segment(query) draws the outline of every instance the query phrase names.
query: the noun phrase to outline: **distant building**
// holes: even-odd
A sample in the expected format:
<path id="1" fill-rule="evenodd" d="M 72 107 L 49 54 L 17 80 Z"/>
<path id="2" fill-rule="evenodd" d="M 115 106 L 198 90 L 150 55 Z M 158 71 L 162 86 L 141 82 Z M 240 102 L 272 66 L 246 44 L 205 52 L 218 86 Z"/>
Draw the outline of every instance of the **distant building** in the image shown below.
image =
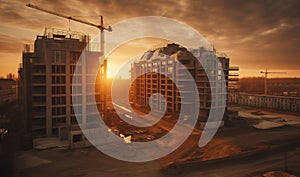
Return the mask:
<path id="1" fill-rule="evenodd" d="M 232 93 L 230 94 L 229 95 L 229 103 L 231 104 L 245 106 L 253 107 L 258 108 L 274 110 L 281 111 L 296 112 L 300 112 L 300 98 L 298 97 L 279 96 L 271 95 L 256 94 L 238 93 Z"/>
<path id="2" fill-rule="evenodd" d="M 213 51 L 209 51 L 203 48 L 188 50 L 176 44 L 168 44 L 167 46 L 146 52 L 141 59 L 133 64 L 131 70 L 131 77 L 136 78 L 133 84 L 130 92 L 131 94 L 131 102 L 139 107 L 149 107 L 149 99 L 152 93 L 160 93 L 165 96 L 167 102 L 163 102 L 160 98 L 154 98 L 150 104 L 158 111 L 163 110 L 163 108 L 166 104 L 167 109 L 167 113 L 173 114 L 171 113 L 179 114 L 182 104 L 189 105 L 192 109 L 194 106 L 193 101 L 189 102 L 181 103 L 181 98 L 179 92 L 178 87 L 185 87 L 186 82 L 195 82 L 198 88 L 200 103 L 200 114 L 198 118 L 199 121 L 198 126 L 202 129 L 209 115 L 209 110 L 217 108 L 219 105 L 211 100 L 215 95 L 211 94 L 211 89 L 218 89 L 218 84 L 216 84 L 221 75 L 219 71 L 223 70 L 226 82 L 225 90 L 218 90 L 218 94 L 223 96 L 226 100 L 227 94 L 228 75 L 229 67 L 229 58 L 225 57 L 226 56 L 219 57 L 219 63 L 213 60 L 214 55 Z M 193 81 L 188 80 L 181 70 L 187 69 L 193 78 Z M 205 68 L 211 68 L 210 73 L 206 75 Z M 208 78 L 210 76 L 210 80 L 216 85 L 210 85 Z M 144 74 L 139 77 L 135 77 L 146 71 L 149 73 Z M 169 56 L 163 58 L 159 57 L 161 54 Z M 166 77 L 174 78 L 175 83 Z M 191 92 L 188 88 L 184 88 L 186 92 Z M 179 67 L 178 62 L 180 62 L 184 67 Z M 197 58 L 201 60 L 203 65 L 201 65 Z M 222 108 L 226 108 L 225 104 Z"/>
<path id="3" fill-rule="evenodd" d="M 17 98 L 17 92 L 16 81 L 12 79 L 0 79 L 0 104 L 7 102 L 15 101 Z"/>
<path id="4" fill-rule="evenodd" d="M 89 36 L 78 32 L 67 31 L 54 29 L 46 29 L 44 35 L 38 35 L 35 41 L 33 52 L 27 44 L 23 53 L 23 60 L 21 68 L 19 69 L 22 94 L 21 95 L 25 108 L 25 116 L 27 124 L 27 130 L 33 134 L 33 137 L 58 137 L 62 140 L 79 141 L 83 138 L 79 129 L 77 120 L 75 116 L 74 109 L 81 113 L 78 120 L 84 121 L 95 118 L 99 114 L 97 108 L 88 104 L 95 96 L 95 88 L 92 87 L 95 81 L 90 78 L 95 78 L 96 72 L 90 70 L 84 65 L 85 57 L 79 63 L 79 58 L 82 52 L 89 42 Z M 72 105 L 72 95 L 79 102 L 83 104 Z M 72 80 L 75 79 L 77 84 L 72 88 Z M 79 71 L 76 75 L 74 75 L 75 65 Z"/>
<path id="5" fill-rule="evenodd" d="M 267 91 L 268 95 L 286 96 L 293 97 L 299 97 L 300 95 L 300 78 L 268 78 L 267 81 Z M 264 94 L 264 87 L 265 81 L 264 77 L 249 77 L 247 78 L 241 78 L 238 83 L 240 87 L 239 91 L 243 93 L 254 94 Z"/>

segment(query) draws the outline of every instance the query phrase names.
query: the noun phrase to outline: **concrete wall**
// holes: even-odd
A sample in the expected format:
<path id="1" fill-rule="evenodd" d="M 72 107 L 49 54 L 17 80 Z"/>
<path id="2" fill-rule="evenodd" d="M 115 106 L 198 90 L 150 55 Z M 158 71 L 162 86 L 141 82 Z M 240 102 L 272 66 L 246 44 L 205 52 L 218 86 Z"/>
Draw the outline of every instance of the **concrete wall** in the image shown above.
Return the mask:
<path id="1" fill-rule="evenodd" d="M 285 111 L 296 112 L 300 112 L 300 98 L 298 97 L 286 97 L 282 96 L 262 95 L 253 94 L 237 93 L 229 93 L 229 95 L 228 100 L 229 104 L 234 104 L 238 105 L 254 107 L 267 109 Z"/>

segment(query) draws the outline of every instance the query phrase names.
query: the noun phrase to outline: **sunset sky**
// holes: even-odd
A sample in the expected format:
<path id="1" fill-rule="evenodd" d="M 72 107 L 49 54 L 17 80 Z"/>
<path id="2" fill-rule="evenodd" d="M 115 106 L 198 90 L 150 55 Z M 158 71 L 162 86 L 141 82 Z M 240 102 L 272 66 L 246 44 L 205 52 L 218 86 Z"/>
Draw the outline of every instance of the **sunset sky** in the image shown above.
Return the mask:
<path id="1" fill-rule="evenodd" d="M 273 77 L 300 77 L 300 52 L 299 48 L 300 44 L 300 0 L 267 0 L 263 1 L 259 0 L 244 1 L 232 0 L 176 0 L 154 1 L 149 0 L 145 1 L 107 0 L 88 0 L 84 1 L 74 0 L 63 1 L 59 0 L 45 1 L 36 0 L 28 1 L 0 0 L 0 62 L 0 76 L 4 76 L 9 73 L 17 73 L 17 69 L 22 57 L 23 44 L 28 43 L 32 44 L 37 34 L 43 34 L 44 27 L 53 27 L 63 29 L 69 29 L 69 24 L 68 20 L 31 9 L 25 6 L 28 2 L 56 12 L 72 16 L 92 16 L 103 15 L 105 19 L 105 25 L 110 25 L 126 19 L 143 16 L 162 16 L 176 19 L 185 23 L 196 29 L 200 33 L 219 51 L 224 52 L 230 57 L 232 66 L 240 66 L 240 77 L 251 76 L 261 76 L 260 71 L 266 68 L 273 71 L 283 71 L 287 73 L 283 75 L 273 75 Z M 160 44 L 163 41 L 155 40 L 139 40 L 131 42 L 128 46 L 124 46 L 120 50 L 112 55 L 113 60 L 111 61 L 110 65 L 117 63 L 117 59 L 128 58 L 146 50 L 150 47 Z M 75 22 L 70 22 L 70 26 L 71 30 L 87 33 L 94 37 L 97 33 L 98 29 Z M 95 23 L 99 24 L 99 19 L 95 17 L 77 17 Z"/>

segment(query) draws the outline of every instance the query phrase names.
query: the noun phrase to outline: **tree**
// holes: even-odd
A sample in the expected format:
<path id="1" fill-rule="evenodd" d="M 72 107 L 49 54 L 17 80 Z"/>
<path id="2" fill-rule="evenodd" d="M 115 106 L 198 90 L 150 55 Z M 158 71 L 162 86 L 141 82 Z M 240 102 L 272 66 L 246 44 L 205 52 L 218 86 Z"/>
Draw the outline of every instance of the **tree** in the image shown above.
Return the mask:
<path id="1" fill-rule="evenodd" d="M 6 78 L 9 79 L 16 80 L 16 76 L 14 74 L 10 73 L 6 75 Z"/>

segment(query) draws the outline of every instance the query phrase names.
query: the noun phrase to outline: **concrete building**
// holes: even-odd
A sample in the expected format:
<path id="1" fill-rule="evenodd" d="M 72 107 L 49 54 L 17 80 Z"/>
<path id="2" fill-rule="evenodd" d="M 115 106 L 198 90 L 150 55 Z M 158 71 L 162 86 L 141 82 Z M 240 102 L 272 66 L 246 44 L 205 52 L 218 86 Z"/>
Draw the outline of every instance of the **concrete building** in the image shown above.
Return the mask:
<path id="1" fill-rule="evenodd" d="M 88 35 L 77 32 L 46 28 L 44 35 L 37 35 L 34 45 L 34 50 L 33 52 L 27 44 L 23 53 L 23 60 L 21 68 L 19 69 L 22 94 L 22 98 L 25 108 L 26 125 L 28 132 L 32 133 L 33 137 L 57 137 L 63 140 L 80 141 L 84 138 L 77 124 L 82 123 L 94 118 L 99 114 L 97 108 L 89 103 L 95 96 L 99 96 L 95 91 L 93 78 L 97 72 L 88 69 L 84 63 L 87 62 L 85 57 L 79 60 L 82 52 L 89 42 L 90 38 Z M 75 116 L 74 109 L 81 114 L 76 115 L 81 122 L 78 122 Z M 77 99 L 76 103 L 83 103 L 74 105 L 72 103 L 72 99 Z M 79 72 L 73 75 L 76 66 Z M 77 84 L 72 86 L 73 78 Z"/>
<path id="2" fill-rule="evenodd" d="M 15 101 L 17 98 L 17 92 L 16 81 L 12 79 L 0 79 L 0 104 L 7 102 Z"/>
<path id="3" fill-rule="evenodd" d="M 229 58 L 223 56 L 218 58 L 220 62 L 213 61 L 214 51 L 209 51 L 203 48 L 188 50 L 176 44 L 168 44 L 167 46 L 146 52 L 141 59 L 133 64 L 131 70 L 131 77 L 136 78 L 133 83 L 130 91 L 132 96 L 130 101 L 138 107 L 149 107 L 149 97 L 154 93 L 160 93 L 166 97 L 166 103 L 158 97 L 153 99 L 152 100 L 151 104 L 155 110 L 160 111 L 166 105 L 167 109 L 167 113 L 178 114 L 180 111 L 182 104 L 189 105 L 192 109 L 194 106 L 193 101 L 189 102 L 181 103 L 181 97 L 179 93 L 178 87 L 182 87 L 185 92 L 191 92 L 190 88 L 186 88 L 187 82 L 195 82 L 198 90 L 200 103 L 200 114 L 198 118 L 199 121 L 198 126 L 202 128 L 209 115 L 209 110 L 212 109 L 220 108 L 220 104 L 213 102 L 215 95 L 211 93 L 211 89 L 215 89 L 219 95 L 222 95 L 226 100 L 227 94 L 227 88 L 229 64 Z M 226 82 L 224 86 L 225 90 L 221 90 L 220 83 L 218 83 L 219 78 L 221 75 L 221 70 L 223 70 Z M 181 70 L 186 70 L 187 68 L 194 80 L 188 80 Z M 166 55 L 171 57 L 159 58 L 158 55 Z M 135 77 L 146 71 L 149 72 L 138 77 Z M 210 85 L 208 78 L 212 81 L 213 85 Z M 202 62 L 202 66 L 197 59 L 198 57 Z M 210 72 L 207 75 L 204 69 L 206 69 Z M 178 66 L 179 61 L 184 67 Z M 175 83 L 168 78 L 174 78 Z M 226 105 L 222 105 L 223 109 Z"/>
<path id="4" fill-rule="evenodd" d="M 267 109 L 280 111 L 299 112 L 300 112 L 300 98 L 298 97 L 277 96 L 271 95 L 254 94 L 238 93 L 230 93 L 229 96 L 229 104 L 239 105 Z"/>

